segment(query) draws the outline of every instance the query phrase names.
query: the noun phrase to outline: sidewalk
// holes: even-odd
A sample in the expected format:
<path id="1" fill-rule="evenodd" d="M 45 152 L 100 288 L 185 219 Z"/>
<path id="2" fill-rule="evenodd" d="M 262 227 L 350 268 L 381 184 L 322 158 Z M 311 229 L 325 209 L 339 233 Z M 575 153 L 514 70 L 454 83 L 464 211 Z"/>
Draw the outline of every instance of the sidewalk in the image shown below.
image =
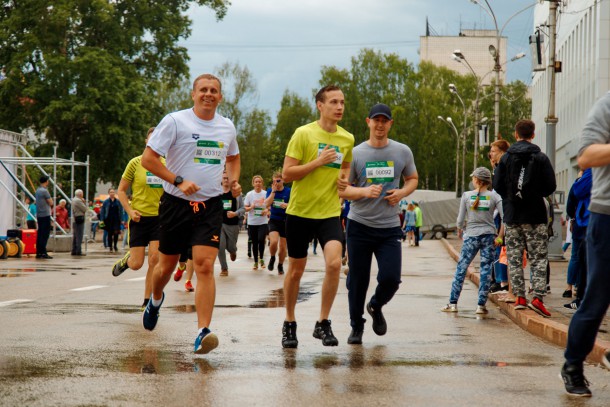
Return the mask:
<path id="1" fill-rule="evenodd" d="M 545 318 L 530 310 L 520 311 L 514 311 L 514 305 L 497 301 L 497 296 L 491 294 L 488 299 L 495 304 L 510 318 L 518 325 L 532 334 L 562 347 L 566 347 L 568 326 L 575 311 L 564 308 L 563 304 L 570 302 L 572 298 L 563 298 L 562 294 L 566 287 L 566 276 L 570 250 L 564 254 L 566 261 L 551 261 L 551 275 L 550 279 L 551 293 L 545 297 L 544 304 L 551 313 L 551 318 Z M 610 316 L 606 315 L 600 327 L 595 346 L 593 350 L 588 356 L 588 360 L 599 364 L 605 350 L 610 349 Z M 461 248 L 462 241 L 453 235 L 442 241 L 450 256 L 457 262 Z M 478 286 L 479 282 L 479 272 L 480 260 L 478 255 L 468 269 L 467 277 Z M 525 275 L 528 276 L 529 266 L 525 271 Z"/>

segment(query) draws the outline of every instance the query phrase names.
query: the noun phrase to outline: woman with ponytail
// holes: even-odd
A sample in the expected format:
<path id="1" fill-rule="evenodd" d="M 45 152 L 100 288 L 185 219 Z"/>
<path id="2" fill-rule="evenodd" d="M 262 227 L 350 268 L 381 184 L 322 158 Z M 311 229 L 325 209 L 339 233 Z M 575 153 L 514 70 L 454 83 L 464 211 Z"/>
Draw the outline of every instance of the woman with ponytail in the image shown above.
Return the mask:
<path id="1" fill-rule="evenodd" d="M 462 196 L 457 220 L 458 236 L 463 238 L 463 242 L 461 252 L 452 286 L 449 303 L 440 310 L 447 312 L 458 312 L 457 303 L 461 292 L 468 267 L 479 251 L 481 259 L 477 314 L 487 314 L 486 305 L 491 278 L 491 271 L 494 259 L 494 245 L 502 244 L 504 229 L 503 224 L 497 237 L 494 221 L 494 210 L 498 209 L 499 214 L 503 218 L 502 202 L 501 197 L 496 193 L 490 190 L 492 180 L 490 170 L 484 167 L 479 167 L 471 174 L 474 190 L 465 192 Z"/>

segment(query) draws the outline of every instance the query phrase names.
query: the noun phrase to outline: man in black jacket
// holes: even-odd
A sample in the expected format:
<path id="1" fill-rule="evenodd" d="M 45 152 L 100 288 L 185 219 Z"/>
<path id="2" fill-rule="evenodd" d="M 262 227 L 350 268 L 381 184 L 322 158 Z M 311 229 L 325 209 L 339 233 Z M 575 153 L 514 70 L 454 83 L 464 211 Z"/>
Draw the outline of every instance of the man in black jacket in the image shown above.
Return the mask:
<path id="1" fill-rule="evenodd" d="M 556 190 L 556 182 L 554 170 L 547 156 L 533 143 L 535 124 L 530 120 L 520 120 L 515 127 L 515 135 L 517 140 L 502 157 L 494 173 L 493 188 L 503 199 L 505 230 L 505 238 L 509 271 L 513 293 L 516 297 L 515 309 L 524 309 L 528 307 L 545 317 L 550 317 L 550 313 L 543 304 L 543 299 L 546 292 L 546 270 L 548 262 L 548 219 L 544 199 Z M 523 250 L 527 249 L 527 256 L 531 264 L 531 281 L 534 291 L 534 297 L 529 305 L 525 297 L 525 285 L 523 269 Z"/>

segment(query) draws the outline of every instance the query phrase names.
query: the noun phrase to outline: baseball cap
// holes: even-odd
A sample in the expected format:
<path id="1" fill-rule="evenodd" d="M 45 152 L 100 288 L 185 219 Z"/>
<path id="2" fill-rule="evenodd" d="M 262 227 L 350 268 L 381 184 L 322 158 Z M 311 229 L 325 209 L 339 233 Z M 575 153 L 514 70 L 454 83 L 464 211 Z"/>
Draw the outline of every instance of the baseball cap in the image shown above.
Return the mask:
<path id="1" fill-rule="evenodd" d="M 486 182 L 491 183 L 491 174 L 490 170 L 484 167 L 477 167 L 470 175 L 471 177 L 475 177 L 482 181 Z"/>
<path id="2" fill-rule="evenodd" d="M 389 120 L 392 120 L 392 115 L 391 110 L 387 105 L 380 103 L 378 103 L 372 107 L 369 113 L 368 118 L 373 118 L 378 116 L 381 115 L 385 117 Z"/>

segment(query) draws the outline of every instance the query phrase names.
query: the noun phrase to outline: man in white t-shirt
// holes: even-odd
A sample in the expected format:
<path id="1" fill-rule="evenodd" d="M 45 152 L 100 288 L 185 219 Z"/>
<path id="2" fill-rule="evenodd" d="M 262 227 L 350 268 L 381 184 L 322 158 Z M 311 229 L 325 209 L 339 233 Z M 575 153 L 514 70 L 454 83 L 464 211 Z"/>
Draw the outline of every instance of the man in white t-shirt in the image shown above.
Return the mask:
<path id="1" fill-rule="evenodd" d="M 233 196 L 241 195 L 241 187 L 238 182 L 240 174 L 240 162 L 235 127 L 231 121 L 216 113 L 216 109 L 222 98 L 220 79 L 207 73 L 195 79 L 191 95 L 194 107 L 168 114 L 156 127 L 142 156 L 142 166 L 163 180 L 164 193 L 161 198 L 159 208 L 160 237 L 159 250 L 159 261 L 154 271 L 152 296 L 143 314 L 143 327 L 153 331 L 157 322 L 160 308 L 165 296 L 163 290 L 170 279 L 180 256 L 184 249 L 192 246 L 193 260 L 198 282 L 195 295 L 199 331 L 195 342 L 194 351 L 199 354 L 207 353 L 218 346 L 218 338 L 209 330 L 215 299 L 215 284 L 213 268 L 218 251 L 223 209 L 221 197 L 223 191 L 221 185 L 222 176 L 225 164 Z M 166 167 L 159 160 L 160 155 L 166 157 Z"/>

